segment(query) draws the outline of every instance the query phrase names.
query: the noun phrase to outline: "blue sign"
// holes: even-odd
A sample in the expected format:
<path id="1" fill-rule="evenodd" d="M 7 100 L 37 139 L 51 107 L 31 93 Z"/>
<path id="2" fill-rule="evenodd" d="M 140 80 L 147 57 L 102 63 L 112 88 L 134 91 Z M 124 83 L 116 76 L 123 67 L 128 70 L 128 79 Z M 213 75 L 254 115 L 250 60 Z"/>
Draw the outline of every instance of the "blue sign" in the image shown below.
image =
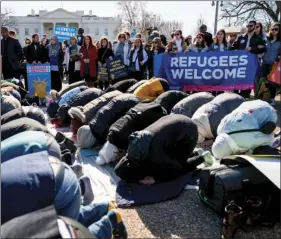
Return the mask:
<path id="1" fill-rule="evenodd" d="M 194 91 L 227 91 L 252 89 L 254 86 L 254 82 L 259 69 L 259 65 L 257 56 L 246 51 L 227 51 L 223 52 L 206 52 L 202 53 L 186 52 L 187 53 L 182 52 L 175 54 L 168 54 L 164 53 L 154 56 L 154 73 L 155 77 L 160 77 L 168 80 L 171 89 Z"/>
<path id="2" fill-rule="evenodd" d="M 130 40 L 131 38 L 132 40 L 136 38 L 136 36 L 137 32 L 136 27 L 132 27 L 131 30 Z"/>
<path id="3" fill-rule="evenodd" d="M 38 96 L 39 98 L 43 98 L 47 96 L 51 89 L 51 79 L 50 64 L 27 64 L 27 70 L 28 86 L 29 92 L 28 90 L 28 95 L 32 97 L 33 96 Z"/>
<path id="4" fill-rule="evenodd" d="M 72 27 L 61 26 L 55 25 L 55 29 L 54 33 L 57 38 L 58 38 L 59 42 L 63 42 L 65 40 L 69 40 L 72 36 L 76 37 L 76 35 L 77 29 Z"/>
<path id="5" fill-rule="evenodd" d="M 123 59 L 119 56 L 115 56 L 112 61 L 109 59 L 106 60 L 106 63 L 107 67 L 111 80 L 119 79 L 125 77 L 127 77 L 128 74 L 126 66 L 123 63 Z"/>

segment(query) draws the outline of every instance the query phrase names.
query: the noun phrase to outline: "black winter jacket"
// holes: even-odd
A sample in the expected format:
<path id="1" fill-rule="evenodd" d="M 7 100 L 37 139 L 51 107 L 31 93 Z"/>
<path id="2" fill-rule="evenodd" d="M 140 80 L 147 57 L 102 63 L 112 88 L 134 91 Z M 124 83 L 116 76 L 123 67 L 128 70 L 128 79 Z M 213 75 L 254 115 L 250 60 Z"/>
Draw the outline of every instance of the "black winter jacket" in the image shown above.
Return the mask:
<path id="1" fill-rule="evenodd" d="M 265 47 L 260 49 L 256 46 L 260 45 L 265 46 L 265 43 L 263 39 L 255 33 L 254 33 L 250 40 L 249 48 L 250 46 L 251 48 L 250 52 L 254 54 L 259 54 L 264 52 L 265 51 Z M 247 43 L 248 39 L 248 35 L 246 34 L 239 36 L 237 40 L 235 41 L 230 49 L 233 50 L 245 50 L 246 48 Z"/>
<path id="2" fill-rule="evenodd" d="M 46 62 L 48 58 L 47 53 L 48 55 L 47 50 L 43 45 L 39 44 L 37 44 L 31 43 L 26 49 L 26 59 L 29 64 L 32 64 L 33 61 L 44 63 Z M 35 45 L 37 46 L 37 50 L 35 52 Z"/>
<path id="3" fill-rule="evenodd" d="M 169 115 L 171 111 L 171 110 L 175 104 L 176 104 L 180 101 L 188 96 L 189 95 L 184 92 L 175 90 L 171 90 L 165 92 L 156 98 L 155 102 L 159 104 L 166 110 Z"/>
<path id="4" fill-rule="evenodd" d="M 168 115 L 163 117 L 143 130 L 135 132 L 129 136 L 129 145 L 127 153 L 115 167 L 115 172 L 120 178 L 129 182 L 138 182 L 147 176 L 153 176 L 157 183 L 175 179 L 183 173 L 184 165 L 187 160 L 192 153 L 196 145 L 198 138 L 198 133 L 196 124 L 188 117 L 181 115 Z"/>
<path id="5" fill-rule="evenodd" d="M 111 86 L 107 88 L 105 92 L 110 92 L 116 90 L 120 91 L 120 92 L 124 93 L 132 86 L 137 83 L 137 80 L 133 79 L 125 79 L 127 80 L 123 80 L 118 82 Z"/>
<path id="6" fill-rule="evenodd" d="M 159 104 L 155 102 L 151 102 L 148 100 L 139 103 L 134 107 L 127 112 L 124 116 L 119 119 L 110 127 L 107 139 L 112 144 L 116 146 L 117 148 L 125 150 L 128 148 L 128 139 L 131 134 L 136 131 L 142 130 L 159 119 L 167 114 L 165 109 Z"/>
<path id="7" fill-rule="evenodd" d="M 198 108 L 214 99 L 214 97 L 211 93 L 205 92 L 200 92 L 192 94 L 185 98 L 180 101 L 172 108 L 171 113 L 176 114 L 181 114 L 191 118 Z"/>
<path id="8" fill-rule="evenodd" d="M 94 117 L 89 123 L 90 128 L 92 133 L 96 139 L 97 139 L 98 143 L 103 144 L 106 140 L 110 126 L 121 117 L 131 108 L 135 106 L 136 104 L 140 102 L 140 99 L 136 96 L 132 94 L 123 94 L 114 98 L 104 106 L 96 113 Z"/>

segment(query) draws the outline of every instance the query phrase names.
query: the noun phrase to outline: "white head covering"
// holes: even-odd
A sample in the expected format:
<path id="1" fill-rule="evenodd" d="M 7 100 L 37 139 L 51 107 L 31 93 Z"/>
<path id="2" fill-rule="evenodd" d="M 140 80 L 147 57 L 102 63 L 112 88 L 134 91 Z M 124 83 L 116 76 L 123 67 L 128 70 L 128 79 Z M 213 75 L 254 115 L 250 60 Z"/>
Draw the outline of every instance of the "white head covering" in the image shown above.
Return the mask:
<path id="1" fill-rule="evenodd" d="M 92 133 L 90 128 L 89 125 L 84 125 L 78 129 L 77 134 L 77 139 L 80 147 L 83 148 L 92 148 L 96 140 Z"/>

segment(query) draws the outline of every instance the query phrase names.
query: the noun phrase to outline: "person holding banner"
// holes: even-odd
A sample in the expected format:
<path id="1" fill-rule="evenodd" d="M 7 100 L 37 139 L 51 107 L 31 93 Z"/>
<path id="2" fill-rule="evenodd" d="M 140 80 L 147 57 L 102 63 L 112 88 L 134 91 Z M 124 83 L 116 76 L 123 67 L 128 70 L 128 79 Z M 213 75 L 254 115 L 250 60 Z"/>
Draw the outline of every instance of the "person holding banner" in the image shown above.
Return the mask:
<path id="1" fill-rule="evenodd" d="M 157 37 L 153 39 L 152 45 L 148 52 L 148 63 L 149 79 L 151 79 L 154 75 L 153 66 L 154 56 L 165 52 L 165 48 L 161 41 L 160 37 Z"/>
<path id="2" fill-rule="evenodd" d="M 50 44 L 47 46 L 47 50 L 48 54 L 47 57 L 48 57 L 47 61 L 50 62 L 51 74 L 51 88 L 57 91 L 60 91 L 62 88 L 62 83 L 60 75 L 60 68 L 62 67 L 63 57 L 63 53 L 61 45 L 60 45 L 56 36 L 53 36 L 52 35 Z"/>
<path id="3" fill-rule="evenodd" d="M 272 69 L 274 63 L 277 62 L 277 64 L 280 60 L 281 46 L 281 24 L 279 23 L 274 23 L 271 28 L 269 34 L 268 39 L 265 46 L 265 53 L 263 57 L 262 70 L 262 77 L 268 77 Z M 275 102 L 274 99 L 276 95 L 276 87 L 271 84 L 268 85 L 270 91 L 271 97 L 271 104 L 275 106 Z M 263 46 L 259 46 L 257 47 L 261 47 Z"/>
<path id="4" fill-rule="evenodd" d="M 128 61 L 128 57 L 130 49 L 130 45 L 126 42 L 126 34 L 122 33 L 121 32 L 118 36 L 118 42 L 114 47 L 113 51 L 115 56 L 118 56 L 125 60 L 123 60 L 123 64 L 128 66 L 129 65 Z"/>
<path id="5" fill-rule="evenodd" d="M 32 37 L 32 43 L 26 47 L 26 59 L 28 64 L 41 64 L 46 62 L 47 60 L 46 50 L 43 45 L 40 44 L 39 34 L 33 34 Z"/>
<path id="6" fill-rule="evenodd" d="M 228 44 L 226 38 L 226 33 L 224 29 L 222 29 L 218 31 L 215 38 L 214 43 L 212 43 L 208 51 L 215 52 L 228 51 L 229 49 Z"/>
<path id="7" fill-rule="evenodd" d="M 100 39 L 100 42 L 101 48 L 98 49 L 98 64 L 100 68 L 102 68 L 100 67 L 106 68 L 106 60 L 108 59 L 112 60 L 114 55 L 114 54 L 111 48 L 110 48 L 108 39 L 105 37 L 104 37 Z M 107 78 L 107 81 L 103 81 L 99 80 L 99 85 L 100 89 L 107 89 L 109 85 L 109 81 Z"/>
<path id="8" fill-rule="evenodd" d="M 98 55 L 96 46 L 93 43 L 92 37 L 90 35 L 86 35 L 84 38 L 83 44 L 80 51 L 82 54 L 82 56 L 80 60 L 81 61 L 81 65 L 80 76 L 83 77 L 89 86 L 94 86 L 94 82 L 96 79 L 96 66 Z"/>
<path id="9" fill-rule="evenodd" d="M 181 52 L 185 51 L 187 48 L 187 44 L 186 44 L 184 39 L 182 35 L 182 31 L 180 30 L 176 30 L 173 34 L 173 40 L 168 44 L 166 52 L 170 52 L 174 53 Z"/>
<path id="10" fill-rule="evenodd" d="M 205 39 L 205 35 L 202 33 L 198 33 L 196 37 L 196 39 L 193 45 L 192 43 L 188 48 L 187 51 L 199 53 L 202 52 L 207 52 L 208 50 L 207 43 L 206 45 Z"/>
<path id="11" fill-rule="evenodd" d="M 67 48 L 65 52 L 65 55 L 63 65 L 65 65 L 67 71 L 69 76 L 68 83 L 71 84 L 81 80 L 80 75 L 80 65 L 81 67 L 80 58 L 81 54 L 80 51 L 81 47 L 78 45 L 77 44 L 77 40 L 73 35 L 70 39 L 70 44 Z"/>
<path id="12" fill-rule="evenodd" d="M 146 64 L 148 60 L 148 56 L 147 53 L 143 47 L 143 45 L 141 39 L 135 39 L 134 44 L 134 48 L 130 51 L 129 58 L 129 77 L 135 79 L 139 81 L 143 79 L 144 72 L 146 68 Z"/>

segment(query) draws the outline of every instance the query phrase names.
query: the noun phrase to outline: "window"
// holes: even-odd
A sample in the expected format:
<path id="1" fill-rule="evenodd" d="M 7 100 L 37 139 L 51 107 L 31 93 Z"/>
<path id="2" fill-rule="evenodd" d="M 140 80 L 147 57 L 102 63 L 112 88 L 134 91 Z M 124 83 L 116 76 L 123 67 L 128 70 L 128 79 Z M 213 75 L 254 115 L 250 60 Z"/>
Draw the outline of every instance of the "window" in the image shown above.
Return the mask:
<path id="1" fill-rule="evenodd" d="M 25 36 L 29 36 L 29 28 L 25 28 Z"/>
<path id="2" fill-rule="evenodd" d="M 19 32 L 19 28 L 15 28 L 15 30 L 18 36 Z"/>
<path id="3" fill-rule="evenodd" d="M 108 28 L 105 28 L 104 31 L 104 33 L 107 37 L 108 35 Z"/>
<path id="4" fill-rule="evenodd" d="M 85 32 L 86 34 L 90 34 L 90 29 L 89 28 L 85 28 Z"/>
<path id="5" fill-rule="evenodd" d="M 34 28 L 34 33 L 39 33 L 39 28 Z"/>
<path id="6" fill-rule="evenodd" d="M 95 35 L 99 35 L 99 28 L 95 28 Z"/>

